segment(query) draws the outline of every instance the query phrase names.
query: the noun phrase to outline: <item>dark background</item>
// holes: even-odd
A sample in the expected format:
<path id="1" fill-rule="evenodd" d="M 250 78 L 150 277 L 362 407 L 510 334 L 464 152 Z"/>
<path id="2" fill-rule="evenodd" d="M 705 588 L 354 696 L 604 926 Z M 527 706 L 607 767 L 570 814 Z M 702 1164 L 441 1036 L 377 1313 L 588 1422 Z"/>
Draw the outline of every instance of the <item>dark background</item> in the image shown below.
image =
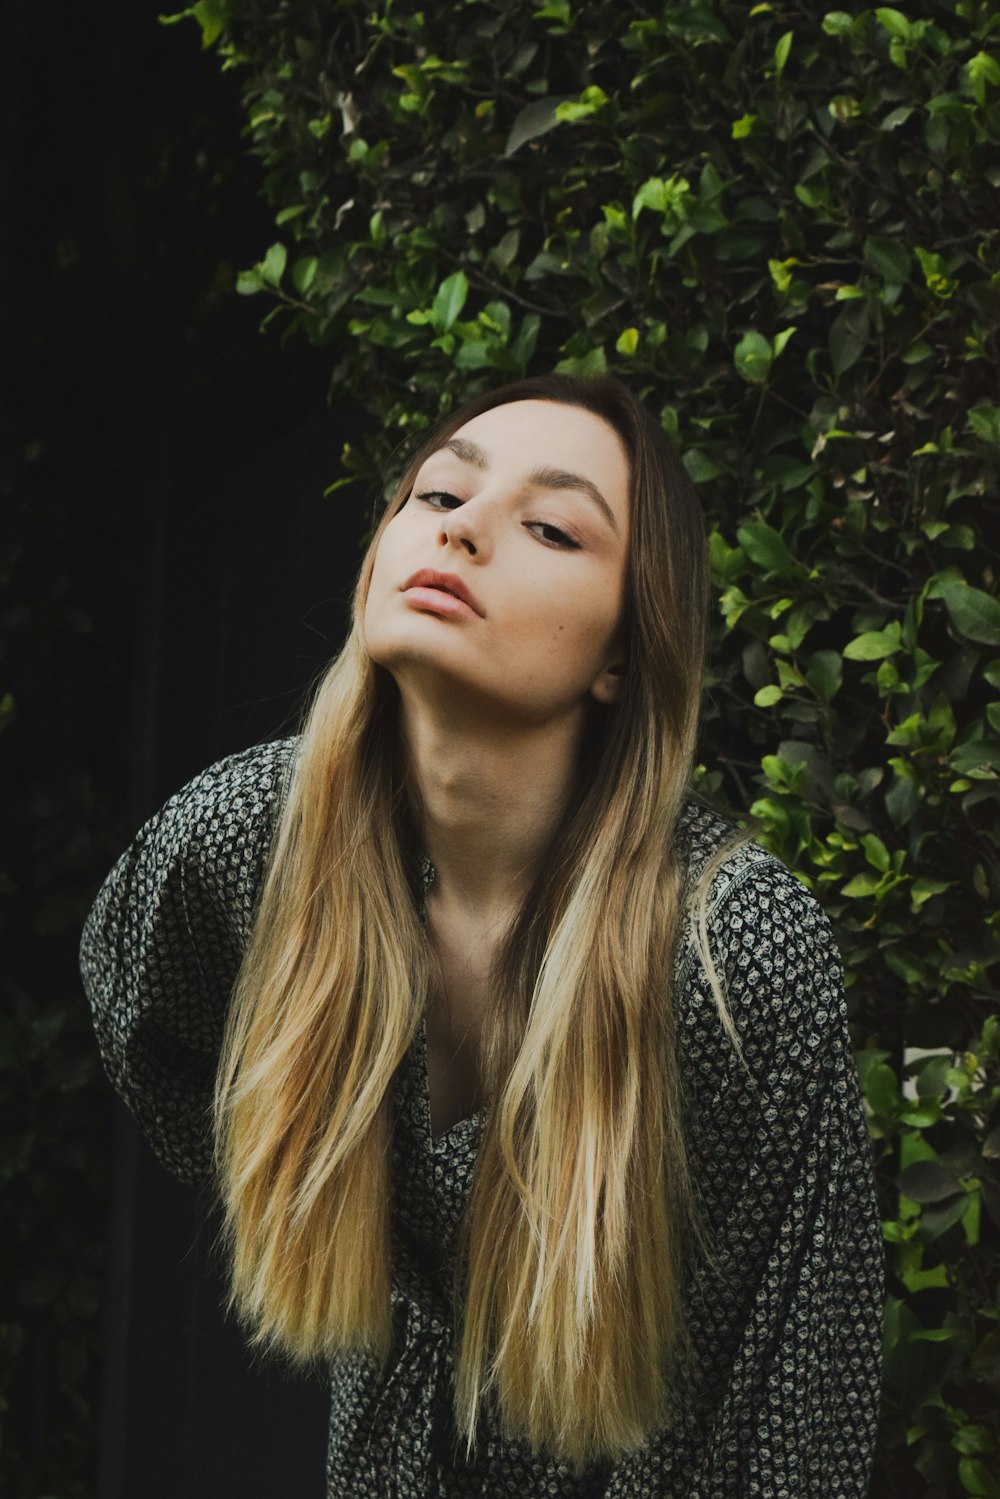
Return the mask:
<path id="1" fill-rule="evenodd" d="M 213 1227 L 202 1204 L 157 1163 L 103 1076 L 75 963 L 80 924 L 99 883 L 140 824 L 189 778 L 220 756 L 292 730 L 306 690 L 341 642 L 372 497 L 350 488 L 325 499 L 355 413 L 326 407 L 329 354 L 258 331 L 265 304 L 234 295 L 235 274 L 261 256 L 276 232 L 259 194 L 260 170 L 243 145 L 237 92 L 190 22 L 164 28 L 148 0 L 55 8 L 8 0 L 0 31 L 4 395 L 0 744 L 5 754 L 0 918 L 6 952 L 0 1074 L 8 1123 L 0 1147 L 7 1220 L 0 1355 L 7 1413 L 0 1462 L 3 1493 L 138 1499 L 321 1495 L 327 1395 L 320 1382 L 290 1381 L 273 1368 L 252 1368 L 238 1329 L 221 1321 L 222 1285 L 207 1256 Z"/>

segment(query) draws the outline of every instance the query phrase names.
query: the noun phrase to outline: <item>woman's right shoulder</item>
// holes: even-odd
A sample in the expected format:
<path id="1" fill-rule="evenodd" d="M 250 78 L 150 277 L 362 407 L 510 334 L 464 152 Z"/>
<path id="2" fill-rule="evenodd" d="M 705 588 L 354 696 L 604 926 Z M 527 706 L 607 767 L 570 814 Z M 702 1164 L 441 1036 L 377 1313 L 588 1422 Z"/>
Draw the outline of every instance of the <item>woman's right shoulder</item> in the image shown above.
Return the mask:
<path id="1" fill-rule="evenodd" d="M 279 739 L 261 742 L 226 755 L 208 765 L 189 780 L 175 795 L 193 806 L 202 806 L 214 812 L 224 810 L 230 796 L 263 806 L 281 794 L 285 788 L 295 764 L 301 736 L 295 735 Z"/>
<path id="2" fill-rule="evenodd" d="M 227 832 L 271 810 L 283 797 L 289 785 L 297 757 L 301 736 L 294 736 L 262 742 L 224 756 L 210 764 L 185 783 L 165 805 L 180 804 L 204 833 L 226 836 Z"/>
<path id="3" fill-rule="evenodd" d="M 127 897 L 130 903 L 157 903 L 162 885 L 174 881 L 192 904 L 200 901 L 230 906 L 248 922 L 261 885 L 264 865 L 296 761 L 301 735 L 258 743 L 217 759 L 188 779 L 142 824 L 109 873 L 95 903 L 97 908 Z"/>
<path id="4" fill-rule="evenodd" d="M 295 766 L 301 736 L 296 735 L 253 745 L 220 757 L 187 781 L 168 801 L 156 816 L 162 822 L 160 837 L 170 841 L 168 829 L 172 826 L 177 840 L 187 845 L 187 859 L 200 866 L 207 877 L 214 871 L 222 876 L 242 869 L 254 876 L 267 848 Z"/>

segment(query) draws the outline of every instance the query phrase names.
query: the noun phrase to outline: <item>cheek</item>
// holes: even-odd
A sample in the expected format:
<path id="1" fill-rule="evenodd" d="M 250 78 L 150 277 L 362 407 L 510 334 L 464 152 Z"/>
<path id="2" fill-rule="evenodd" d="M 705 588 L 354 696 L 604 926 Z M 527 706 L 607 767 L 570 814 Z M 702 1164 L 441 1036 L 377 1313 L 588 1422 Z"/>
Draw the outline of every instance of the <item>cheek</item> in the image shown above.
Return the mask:
<path id="1" fill-rule="evenodd" d="M 394 572 L 391 541 L 387 531 L 381 539 L 373 561 L 363 612 L 363 620 L 367 633 L 376 630 L 390 593 L 390 584 Z"/>
<path id="2" fill-rule="evenodd" d="M 369 598 L 374 600 L 376 595 L 380 597 L 387 591 L 402 565 L 403 542 L 397 522 L 394 520 L 386 529 L 379 541 L 374 560 L 371 577 L 371 586 L 369 590 Z"/>
<path id="3" fill-rule="evenodd" d="M 517 636 L 526 646 L 530 639 L 547 659 L 571 672 L 575 670 L 585 677 L 603 663 L 603 658 L 613 634 L 616 620 L 611 610 L 602 606 L 600 595 L 596 590 L 581 598 L 578 594 L 561 602 L 551 598 L 547 599 L 530 629 L 526 623 Z"/>

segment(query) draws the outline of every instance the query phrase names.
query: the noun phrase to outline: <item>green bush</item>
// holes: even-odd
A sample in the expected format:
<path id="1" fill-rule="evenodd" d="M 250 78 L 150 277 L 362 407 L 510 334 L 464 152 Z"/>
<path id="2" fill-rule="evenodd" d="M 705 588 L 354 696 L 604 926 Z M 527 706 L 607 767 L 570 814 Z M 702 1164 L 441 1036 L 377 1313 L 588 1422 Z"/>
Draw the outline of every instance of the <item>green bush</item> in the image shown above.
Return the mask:
<path id="1" fill-rule="evenodd" d="M 720 598 L 699 785 L 709 794 L 760 819 L 763 839 L 817 893 L 837 927 L 880 1184 L 889 1269 L 883 1424 L 873 1494 L 999 1495 L 1000 1035 L 991 979 L 997 965 L 1000 621 L 996 584 L 1000 271 L 1000 14 L 976 0 L 852 12 L 766 4 L 608 5 L 597 0 L 440 0 L 440 4 L 213 0 L 191 9 L 226 70 L 236 70 L 280 237 L 238 283 L 274 301 L 265 320 L 331 349 L 331 398 L 358 401 L 376 418 L 375 434 L 344 451 L 348 479 L 392 472 L 401 442 L 471 391 L 530 370 L 615 371 L 660 415 L 704 495 Z"/>

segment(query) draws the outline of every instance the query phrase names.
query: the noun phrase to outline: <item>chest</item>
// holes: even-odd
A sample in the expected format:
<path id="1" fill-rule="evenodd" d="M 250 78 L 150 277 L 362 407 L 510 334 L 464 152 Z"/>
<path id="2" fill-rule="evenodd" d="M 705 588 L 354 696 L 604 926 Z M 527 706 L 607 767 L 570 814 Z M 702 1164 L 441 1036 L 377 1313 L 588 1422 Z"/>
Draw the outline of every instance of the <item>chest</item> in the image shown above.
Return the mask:
<path id="1" fill-rule="evenodd" d="M 436 1138 L 459 1121 L 476 1113 L 483 1103 L 481 1067 L 481 1040 L 489 990 L 489 973 L 496 942 L 470 928 L 433 931 L 432 945 L 437 974 L 428 1001 L 426 1020 L 428 1085 L 432 1134 Z"/>

